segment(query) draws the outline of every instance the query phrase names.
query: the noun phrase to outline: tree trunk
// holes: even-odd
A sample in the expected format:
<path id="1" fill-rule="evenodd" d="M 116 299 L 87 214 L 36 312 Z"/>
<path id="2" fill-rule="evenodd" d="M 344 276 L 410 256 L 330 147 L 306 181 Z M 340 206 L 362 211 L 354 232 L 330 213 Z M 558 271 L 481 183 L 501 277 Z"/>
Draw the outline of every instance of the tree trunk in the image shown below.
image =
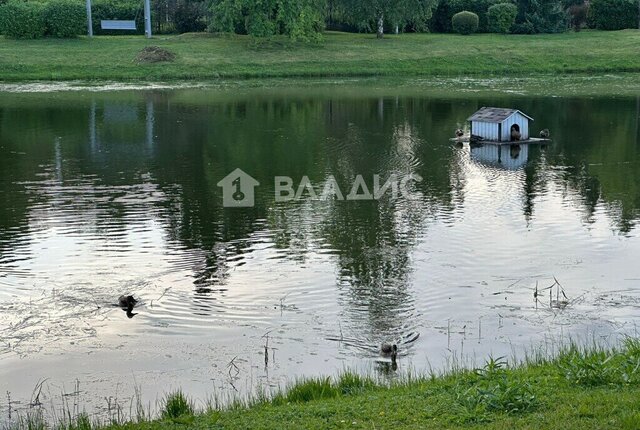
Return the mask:
<path id="1" fill-rule="evenodd" d="M 394 29 L 394 32 L 397 36 L 399 33 L 399 27 L 397 24 Z"/>
<path id="2" fill-rule="evenodd" d="M 384 32 L 384 19 L 382 13 L 378 19 L 377 34 L 377 38 L 379 39 L 383 38 Z"/>

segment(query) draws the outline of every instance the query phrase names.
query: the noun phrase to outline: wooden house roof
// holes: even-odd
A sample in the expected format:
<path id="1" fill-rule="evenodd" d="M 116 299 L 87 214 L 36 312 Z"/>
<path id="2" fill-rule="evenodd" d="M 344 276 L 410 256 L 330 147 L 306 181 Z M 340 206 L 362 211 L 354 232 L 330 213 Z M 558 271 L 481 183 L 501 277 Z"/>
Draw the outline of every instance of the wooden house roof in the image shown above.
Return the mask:
<path id="1" fill-rule="evenodd" d="M 467 119 L 470 121 L 474 121 L 494 123 L 500 123 L 504 121 L 515 113 L 519 113 L 533 122 L 533 118 L 516 109 L 501 108 L 489 107 L 483 107 Z"/>

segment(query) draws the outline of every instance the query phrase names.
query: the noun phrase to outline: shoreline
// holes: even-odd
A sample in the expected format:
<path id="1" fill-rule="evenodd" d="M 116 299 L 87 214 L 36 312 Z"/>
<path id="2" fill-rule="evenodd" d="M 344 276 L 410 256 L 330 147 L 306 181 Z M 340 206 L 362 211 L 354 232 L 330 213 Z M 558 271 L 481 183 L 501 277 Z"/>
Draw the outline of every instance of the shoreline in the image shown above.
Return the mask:
<path id="1" fill-rule="evenodd" d="M 133 82 L 108 80 L 102 81 L 75 80 L 71 81 L 48 81 L 0 82 L 0 93 L 18 95 L 57 93 L 71 94 L 80 92 L 113 93 L 132 91 L 149 91 L 200 90 L 224 92 L 231 92 L 239 89 L 256 92 L 263 91 L 267 92 L 274 91 L 284 94 L 294 94 L 304 88 L 306 95 L 326 96 L 325 89 L 340 88 L 342 97 L 349 97 L 351 88 L 355 90 L 353 95 L 360 97 L 364 88 L 370 96 L 396 96 L 400 95 L 415 96 L 420 94 L 451 97 L 479 96 L 483 94 L 513 96 L 624 96 L 629 97 L 640 96 L 640 73 L 622 73 L 597 76 L 585 75 L 537 75 L 518 77 L 480 76 L 469 76 L 451 77 L 445 76 L 421 77 L 401 77 L 392 79 L 388 77 L 358 78 L 262 78 L 237 80 L 225 79 L 206 81 L 165 81 Z"/>
<path id="2" fill-rule="evenodd" d="M 220 406 L 215 396 L 204 408 L 198 409 L 188 395 L 179 390 L 168 394 L 159 403 L 159 415 L 154 418 L 142 404 L 133 405 L 132 416 L 101 423 L 81 412 L 63 411 L 60 423 L 47 423 L 36 415 L 22 416 L 6 428 L 15 430 L 52 428 L 63 430 L 129 429 L 134 430 L 181 428 L 415 428 L 453 429 L 473 427 L 487 429 L 529 429 L 637 428 L 640 417 L 640 405 L 637 401 L 640 391 L 640 340 L 627 337 L 619 347 L 602 347 L 595 343 L 585 347 L 572 343 L 554 354 L 539 349 L 519 362 L 510 363 L 503 357 L 487 357 L 484 365 L 473 370 L 454 366 L 444 373 L 408 374 L 398 379 L 368 376 L 346 371 L 336 376 L 301 379 L 272 395 L 260 392 L 248 399 L 237 399 L 225 407 Z M 387 375 L 393 374 L 392 366 L 387 362 Z"/>

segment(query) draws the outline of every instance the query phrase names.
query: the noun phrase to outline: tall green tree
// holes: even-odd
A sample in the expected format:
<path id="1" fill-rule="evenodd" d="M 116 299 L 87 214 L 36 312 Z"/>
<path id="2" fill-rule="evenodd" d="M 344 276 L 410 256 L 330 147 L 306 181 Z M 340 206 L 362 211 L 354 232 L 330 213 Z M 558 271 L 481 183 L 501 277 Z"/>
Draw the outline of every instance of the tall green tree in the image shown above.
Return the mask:
<path id="1" fill-rule="evenodd" d="M 298 40 L 310 40 L 319 38 L 324 28 L 324 17 L 326 5 L 326 0 L 213 0 L 211 4 L 212 18 L 212 27 L 214 31 L 232 32 L 249 34 L 258 37 L 265 37 L 282 34 Z"/>
<path id="2" fill-rule="evenodd" d="M 396 28 L 403 27 L 407 25 L 418 31 L 427 29 L 427 22 L 431 17 L 433 8 L 437 5 L 437 0 L 340 0 L 340 4 L 344 11 L 344 15 L 350 23 L 357 26 L 363 30 L 370 31 L 375 28 L 377 37 L 382 38 L 384 34 L 384 28 L 387 23 Z"/>
<path id="3" fill-rule="evenodd" d="M 527 22 L 532 23 L 535 33 L 556 33 L 566 31 L 568 20 L 568 14 L 562 1 L 554 0 L 518 0 L 518 22 Z"/>

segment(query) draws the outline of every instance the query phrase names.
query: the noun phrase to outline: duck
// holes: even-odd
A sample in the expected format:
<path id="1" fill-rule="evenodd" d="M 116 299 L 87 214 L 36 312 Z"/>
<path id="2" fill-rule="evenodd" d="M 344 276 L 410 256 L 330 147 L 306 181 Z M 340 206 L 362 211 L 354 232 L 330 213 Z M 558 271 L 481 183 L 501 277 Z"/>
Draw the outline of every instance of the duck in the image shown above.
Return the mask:
<path id="1" fill-rule="evenodd" d="M 137 303 L 137 300 L 133 296 L 129 295 L 121 295 L 118 300 L 118 304 L 121 309 L 126 312 L 126 316 L 130 319 L 134 317 L 138 313 L 132 313 L 133 309 Z"/>
<path id="2" fill-rule="evenodd" d="M 133 307 L 137 304 L 137 300 L 131 295 L 123 295 L 119 297 L 118 302 L 119 306 L 123 308 L 129 307 Z"/>
<path id="3" fill-rule="evenodd" d="M 455 132 L 455 136 L 458 138 L 460 138 L 464 136 L 464 131 L 461 129 L 457 129 Z"/>
<path id="4" fill-rule="evenodd" d="M 544 139 L 548 139 L 550 137 L 550 133 L 549 129 L 544 129 L 540 131 L 540 137 Z"/>
<path id="5" fill-rule="evenodd" d="M 483 139 L 483 137 L 477 135 L 471 134 L 470 137 L 470 143 L 478 143 L 482 141 Z"/>
<path id="6" fill-rule="evenodd" d="M 511 140 L 514 141 L 519 141 L 521 137 L 521 133 L 517 130 L 515 128 L 511 130 Z"/>
<path id="7" fill-rule="evenodd" d="M 387 357 L 391 358 L 392 363 L 396 362 L 398 348 L 396 344 L 393 344 L 383 343 L 380 348 L 380 353 L 383 357 Z"/>

